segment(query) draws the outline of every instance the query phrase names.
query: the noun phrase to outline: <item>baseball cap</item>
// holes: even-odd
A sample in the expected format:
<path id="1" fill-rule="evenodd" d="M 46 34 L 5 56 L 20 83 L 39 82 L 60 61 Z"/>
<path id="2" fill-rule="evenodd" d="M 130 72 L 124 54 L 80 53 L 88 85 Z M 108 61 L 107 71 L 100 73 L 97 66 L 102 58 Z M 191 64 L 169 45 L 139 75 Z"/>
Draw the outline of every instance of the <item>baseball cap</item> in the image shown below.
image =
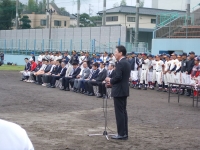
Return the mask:
<path id="1" fill-rule="evenodd" d="M 145 53 L 143 53 L 141 54 L 147 56 L 147 54 Z"/>
<path id="2" fill-rule="evenodd" d="M 184 52 L 182 55 L 183 56 L 187 56 L 187 53 Z"/>
<path id="3" fill-rule="evenodd" d="M 192 52 L 189 52 L 189 54 L 194 54 L 195 56 L 195 52 L 194 51 L 190 51 Z"/>
<path id="4" fill-rule="evenodd" d="M 176 53 L 172 53 L 171 56 L 177 56 L 177 54 Z"/>
<path id="5" fill-rule="evenodd" d="M 30 58 L 29 61 L 33 61 L 33 58 Z"/>
<path id="6" fill-rule="evenodd" d="M 196 62 L 197 61 L 200 61 L 200 57 L 195 57 Z"/>

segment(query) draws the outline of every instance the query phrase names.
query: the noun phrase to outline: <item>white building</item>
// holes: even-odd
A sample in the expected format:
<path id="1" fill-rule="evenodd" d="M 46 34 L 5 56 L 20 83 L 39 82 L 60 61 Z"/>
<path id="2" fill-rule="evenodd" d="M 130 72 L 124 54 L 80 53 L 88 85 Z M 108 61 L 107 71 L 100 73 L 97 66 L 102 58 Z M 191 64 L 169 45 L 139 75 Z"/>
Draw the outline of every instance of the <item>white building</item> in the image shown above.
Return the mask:
<path id="1" fill-rule="evenodd" d="M 152 8 L 164 9 L 171 10 L 186 10 L 186 4 L 188 0 L 144 0 L 144 3 L 148 4 L 147 3 L 151 5 L 148 5 Z M 191 4 L 191 12 L 195 6 L 196 9 L 196 7 L 200 2 L 199 0 L 190 0 Z"/>

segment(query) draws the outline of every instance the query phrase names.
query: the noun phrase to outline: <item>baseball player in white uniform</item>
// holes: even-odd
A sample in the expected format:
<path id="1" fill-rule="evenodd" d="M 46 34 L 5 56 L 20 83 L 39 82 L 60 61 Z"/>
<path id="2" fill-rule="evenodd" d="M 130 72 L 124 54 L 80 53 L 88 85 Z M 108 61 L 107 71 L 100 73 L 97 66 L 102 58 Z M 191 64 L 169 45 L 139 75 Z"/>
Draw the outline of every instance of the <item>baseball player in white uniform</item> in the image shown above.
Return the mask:
<path id="1" fill-rule="evenodd" d="M 157 62 L 156 60 L 156 79 L 158 86 L 159 86 L 158 91 L 162 91 L 163 76 L 163 73 L 164 63 L 161 59 L 160 61 L 160 55 L 157 55 L 156 58 Z"/>
<path id="2" fill-rule="evenodd" d="M 168 55 L 165 55 L 165 59 L 164 70 L 163 75 L 164 73 L 164 84 L 165 86 L 163 92 L 167 92 L 168 90 L 168 83 L 170 79 L 169 68 L 170 70 L 170 65 L 171 61 L 170 63 L 171 59 L 170 61 L 170 55 L 166 54 Z"/>
<path id="3" fill-rule="evenodd" d="M 142 85 L 144 88 L 142 89 L 147 90 L 148 81 L 147 78 L 149 70 L 149 58 L 148 60 L 147 55 L 148 54 L 144 53 L 142 55 L 143 58 L 142 63 L 142 69 L 140 81 L 140 85 L 139 85 L 138 89 L 141 89 Z"/>
<path id="4" fill-rule="evenodd" d="M 152 78 L 152 86 L 151 84 L 150 89 L 154 90 L 156 79 L 156 55 L 152 61 L 151 65 L 153 69 Z"/>

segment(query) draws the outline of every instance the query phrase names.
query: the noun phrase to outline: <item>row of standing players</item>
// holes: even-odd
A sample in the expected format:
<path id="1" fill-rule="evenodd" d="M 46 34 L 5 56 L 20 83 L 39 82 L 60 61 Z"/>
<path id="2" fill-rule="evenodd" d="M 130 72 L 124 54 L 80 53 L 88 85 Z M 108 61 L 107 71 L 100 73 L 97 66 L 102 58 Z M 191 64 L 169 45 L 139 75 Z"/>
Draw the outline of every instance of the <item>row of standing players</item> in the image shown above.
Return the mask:
<path id="1" fill-rule="evenodd" d="M 158 91 L 168 92 L 168 83 L 173 83 L 193 85 L 199 84 L 200 80 L 199 81 L 200 75 L 199 77 L 200 71 L 200 64 L 199 66 L 200 58 L 196 54 L 195 56 L 195 52 L 191 51 L 189 54 L 185 53 L 181 54 L 182 55 L 173 53 L 171 55 L 167 54 L 163 54 L 154 56 L 152 55 L 148 55 L 145 53 L 139 54 L 131 53 L 127 58 L 129 61 L 131 65 L 131 74 L 130 78 L 132 82 L 132 87 L 134 88 L 147 90 L 147 88 L 149 88 L 153 90 L 156 86 L 156 82 L 158 86 Z M 172 88 L 172 92 L 176 93 L 180 92 L 181 95 L 187 94 L 186 95 L 188 96 L 192 95 L 191 94 L 191 89 L 187 89 L 187 93 L 185 93 L 186 89 L 182 88 L 179 92 L 176 87 L 177 86 L 175 86 L 173 87 Z"/>

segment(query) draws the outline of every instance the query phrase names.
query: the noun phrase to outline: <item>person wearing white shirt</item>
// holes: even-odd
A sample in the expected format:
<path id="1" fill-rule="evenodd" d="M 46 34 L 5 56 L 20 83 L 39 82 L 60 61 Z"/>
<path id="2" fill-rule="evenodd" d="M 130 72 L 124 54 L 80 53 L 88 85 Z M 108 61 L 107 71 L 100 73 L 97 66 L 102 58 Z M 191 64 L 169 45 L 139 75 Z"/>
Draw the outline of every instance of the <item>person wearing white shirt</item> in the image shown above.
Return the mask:
<path id="1" fill-rule="evenodd" d="M 151 66 L 153 70 L 152 75 L 152 86 L 151 84 L 150 89 L 154 90 L 156 79 L 156 57 L 154 57 L 154 59 L 152 61 Z"/>
<path id="2" fill-rule="evenodd" d="M 3 150 L 34 150 L 34 148 L 31 141 L 30 140 L 25 130 L 18 125 L 14 123 L 10 122 L 0 119 L 0 149 Z"/>
<path id="3" fill-rule="evenodd" d="M 147 54 L 145 53 L 141 56 L 143 56 L 142 65 L 142 69 L 140 81 L 140 85 L 139 85 L 138 89 L 141 89 L 142 86 L 144 85 L 144 86 L 143 90 L 147 90 L 148 80 L 147 82 L 147 77 L 149 70 L 149 59 L 147 58 Z"/>
<path id="4" fill-rule="evenodd" d="M 164 73 L 164 78 L 165 90 L 164 88 L 163 92 L 167 92 L 168 90 L 168 83 L 170 79 L 170 75 L 169 77 L 170 73 L 169 75 L 170 62 L 171 64 L 170 59 L 170 55 L 165 55 L 165 61 L 166 59 L 164 66 L 164 70 L 163 75 Z"/>
<path id="5" fill-rule="evenodd" d="M 156 60 L 156 79 L 158 86 L 159 86 L 158 91 L 162 91 L 163 77 L 163 73 L 164 63 L 161 59 L 160 61 L 160 55 L 157 55 L 156 58 L 157 62 Z"/>

